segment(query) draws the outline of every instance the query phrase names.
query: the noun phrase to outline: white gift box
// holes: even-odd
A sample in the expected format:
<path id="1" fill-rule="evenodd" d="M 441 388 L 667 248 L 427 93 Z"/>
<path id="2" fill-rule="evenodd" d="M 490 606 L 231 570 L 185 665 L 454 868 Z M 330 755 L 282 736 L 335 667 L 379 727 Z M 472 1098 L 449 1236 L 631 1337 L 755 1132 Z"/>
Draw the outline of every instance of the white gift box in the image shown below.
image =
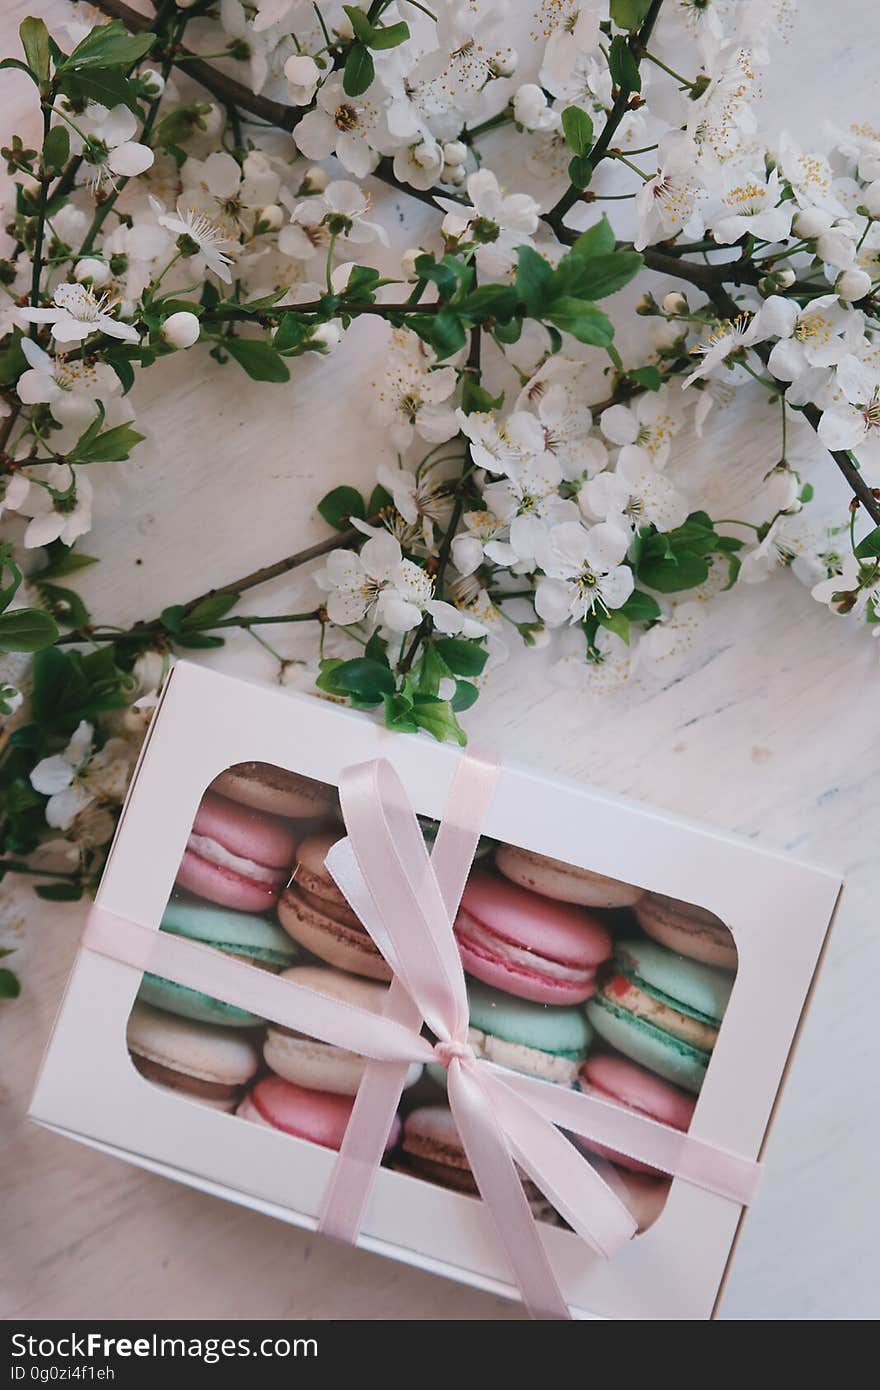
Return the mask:
<path id="1" fill-rule="evenodd" d="M 484 828 L 486 835 L 709 909 L 730 926 L 740 955 L 737 976 L 689 1132 L 749 1159 L 760 1159 L 842 886 L 834 875 L 641 806 L 505 765 Z M 459 753 L 426 737 L 389 733 L 370 717 L 314 699 L 279 693 L 180 662 L 173 670 L 148 735 L 101 882 L 97 902 L 108 911 L 158 930 L 200 798 L 214 777 L 234 763 L 262 760 L 336 786 L 344 767 L 380 756 L 391 761 L 419 814 L 439 819 Z M 36 1122 L 145 1168 L 312 1230 L 336 1153 L 210 1108 L 151 1084 L 133 1068 L 126 1046 L 126 1023 L 141 980 L 138 970 L 84 949 L 78 954 L 41 1071 L 29 1114 Z M 738 1204 L 675 1178 L 660 1218 L 610 1262 L 596 1255 L 571 1231 L 542 1224 L 541 1236 L 575 1317 L 698 1319 L 715 1315 L 744 1213 Z M 383 1167 L 377 1174 L 359 1244 L 368 1249 L 495 1293 L 518 1297 L 487 1211 L 480 1201 Z"/>

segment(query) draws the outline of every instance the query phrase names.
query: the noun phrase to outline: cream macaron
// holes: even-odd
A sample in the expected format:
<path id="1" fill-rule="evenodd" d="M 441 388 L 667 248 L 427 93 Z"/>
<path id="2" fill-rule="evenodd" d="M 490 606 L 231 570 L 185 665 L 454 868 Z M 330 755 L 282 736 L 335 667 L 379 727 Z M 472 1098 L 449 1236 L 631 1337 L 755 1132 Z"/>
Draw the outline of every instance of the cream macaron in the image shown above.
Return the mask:
<path id="1" fill-rule="evenodd" d="M 544 897 L 579 906 L 608 909 L 631 907 L 642 897 L 640 888 L 523 848 L 503 844 L 498 846 L 495 857 L 496 867 L 507 879 Z"/>

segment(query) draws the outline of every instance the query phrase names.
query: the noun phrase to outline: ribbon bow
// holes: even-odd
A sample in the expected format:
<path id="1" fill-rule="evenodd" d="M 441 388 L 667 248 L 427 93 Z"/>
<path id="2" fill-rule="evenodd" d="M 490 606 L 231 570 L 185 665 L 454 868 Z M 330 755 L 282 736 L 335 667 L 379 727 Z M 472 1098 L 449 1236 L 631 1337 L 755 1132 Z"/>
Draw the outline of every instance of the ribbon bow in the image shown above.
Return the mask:
<path id="1" fill-rule="evenodd" d="M 324 1197 L 318 1228 L 342 1241 L 355 1242 L 411 1062 L 435 1062 L 446 1068 L 449 1104 L 476 1184 L 496 1227 L 525 1304 L 534 1317 L 563 1319 L 571 1316 L 522 1187 L 521 1169 L 580 1237 L 601 1256 L 611 1258 L 636 1232 L 633 1216 L 595 1166 L 560 1131 L 576 1134 L 744 1205 L 754 1197 L 759 1171 L 757 1163 L 596 1097 L 501 1068 L 476 1056 L 468 1040 L 468 1002 L 453 924 L 497 777 L 495 766 L 467 756 L 460 761 L 431 856 L 401 782 L 387 761 L 378 760 L 345 769 L 339 784 L 347 836 L 332 848 L 325 863 L 394 973 L 383 1015 L 374 1014 L 258 969 L 210 947 L 121 918 L 95 906 L 82 939 L 86 947 L 249 1010 L 266 1018 L 369 1058 L 341 1149 Z M 423 1020 L 437 1041 L 422 1036 Z"/>

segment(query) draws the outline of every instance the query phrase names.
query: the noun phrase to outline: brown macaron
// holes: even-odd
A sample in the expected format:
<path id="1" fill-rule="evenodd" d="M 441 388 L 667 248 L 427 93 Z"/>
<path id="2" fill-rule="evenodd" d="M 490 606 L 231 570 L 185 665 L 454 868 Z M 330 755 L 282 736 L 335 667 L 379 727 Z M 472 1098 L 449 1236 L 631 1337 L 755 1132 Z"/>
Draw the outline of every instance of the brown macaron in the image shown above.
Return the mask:
<path id="1" fill-rule="evenodd" d="M 656 893 L 647 893 L 635 907 L 635 915 L 642 930 L 656 941 L 681 955 L 705 964 L 736 970 L 738 958 L 736 946 L 729 928 L 714 914 L 702 907 Z"/>
<path id="2" fill-rule="evenodd" d="M 241 804 L 279 816 L 291 819 L 316 818 L 336 814 L 337 800 L 335 788 L 296 773 L 260 761 L 252 761 L 236 764 L 220 774 L 211 785 L 211 790 Z"/>
<path id="3" fill-rule="evenodd" d="M 322 832 L 305 838 L 298 847 L 293 879 L 282 895 L 277 908 L 280 923 L 292 938 L 318 958 L 345 971 L 372 979 L 390 981 L 392 972 L 366 930 L 350 907 L 325 867 L 324 860 L 331 847 L 340 838 L 337 832 Z"/>
<path id="4" fill-rule="evenodd" d="M 496 849 L 495 866 L 507 879 L 544 897 L 579 906 L 606 909 L 630 907 L 641 898 L 643 889 L 520 847 L 502 844 Z"/>

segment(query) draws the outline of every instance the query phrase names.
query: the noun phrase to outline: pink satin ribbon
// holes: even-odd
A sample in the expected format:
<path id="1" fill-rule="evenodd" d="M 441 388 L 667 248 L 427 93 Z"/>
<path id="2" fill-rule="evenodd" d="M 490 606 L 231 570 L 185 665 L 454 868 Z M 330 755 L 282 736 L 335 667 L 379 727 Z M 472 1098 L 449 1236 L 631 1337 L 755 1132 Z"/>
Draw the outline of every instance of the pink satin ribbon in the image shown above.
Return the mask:
<path id="1" fill-rule="evenodd" d="M 459 763 L 432 855 L 427 852 L 419 824 L 397 775 L 383 759 L 345 769 L 339 787 L 348 836 L 331 849 L 326 866 L 394 972 L 383 1015 L 373 1014 L 273 975 L 210 947 L 92 908 L 83 938 L 85 947 L 142 971 L 146 970 L 370 1059 L 322 1205 L 318 1228 L 344 1241 L 356 1241 L 410 1063 L 434 1061 L 446 1068 L 449 1103 L 476 1183 L 493 1221 L 526 1306 L 533 1317 L 563 1319 L 571 1317 L 522 1187 L 520 1172 L 525 1172 L 585 1243 L 609 1259 L 636 1233 L 634 1217 L 594 1166 L 560 1131 L 565 1129 L 744 1206 L 754 1198 L 760 1171 L 758 1163 L 593 1096 L 512 1072 L 476 1057 L 468 1041 L 468 1010 L 464 976 L 452 926 L 498 774 L 493 765 L 468 756 Z M 434 1044 L 420 1034 L 423 1019 L 436 1039 Z"/>

